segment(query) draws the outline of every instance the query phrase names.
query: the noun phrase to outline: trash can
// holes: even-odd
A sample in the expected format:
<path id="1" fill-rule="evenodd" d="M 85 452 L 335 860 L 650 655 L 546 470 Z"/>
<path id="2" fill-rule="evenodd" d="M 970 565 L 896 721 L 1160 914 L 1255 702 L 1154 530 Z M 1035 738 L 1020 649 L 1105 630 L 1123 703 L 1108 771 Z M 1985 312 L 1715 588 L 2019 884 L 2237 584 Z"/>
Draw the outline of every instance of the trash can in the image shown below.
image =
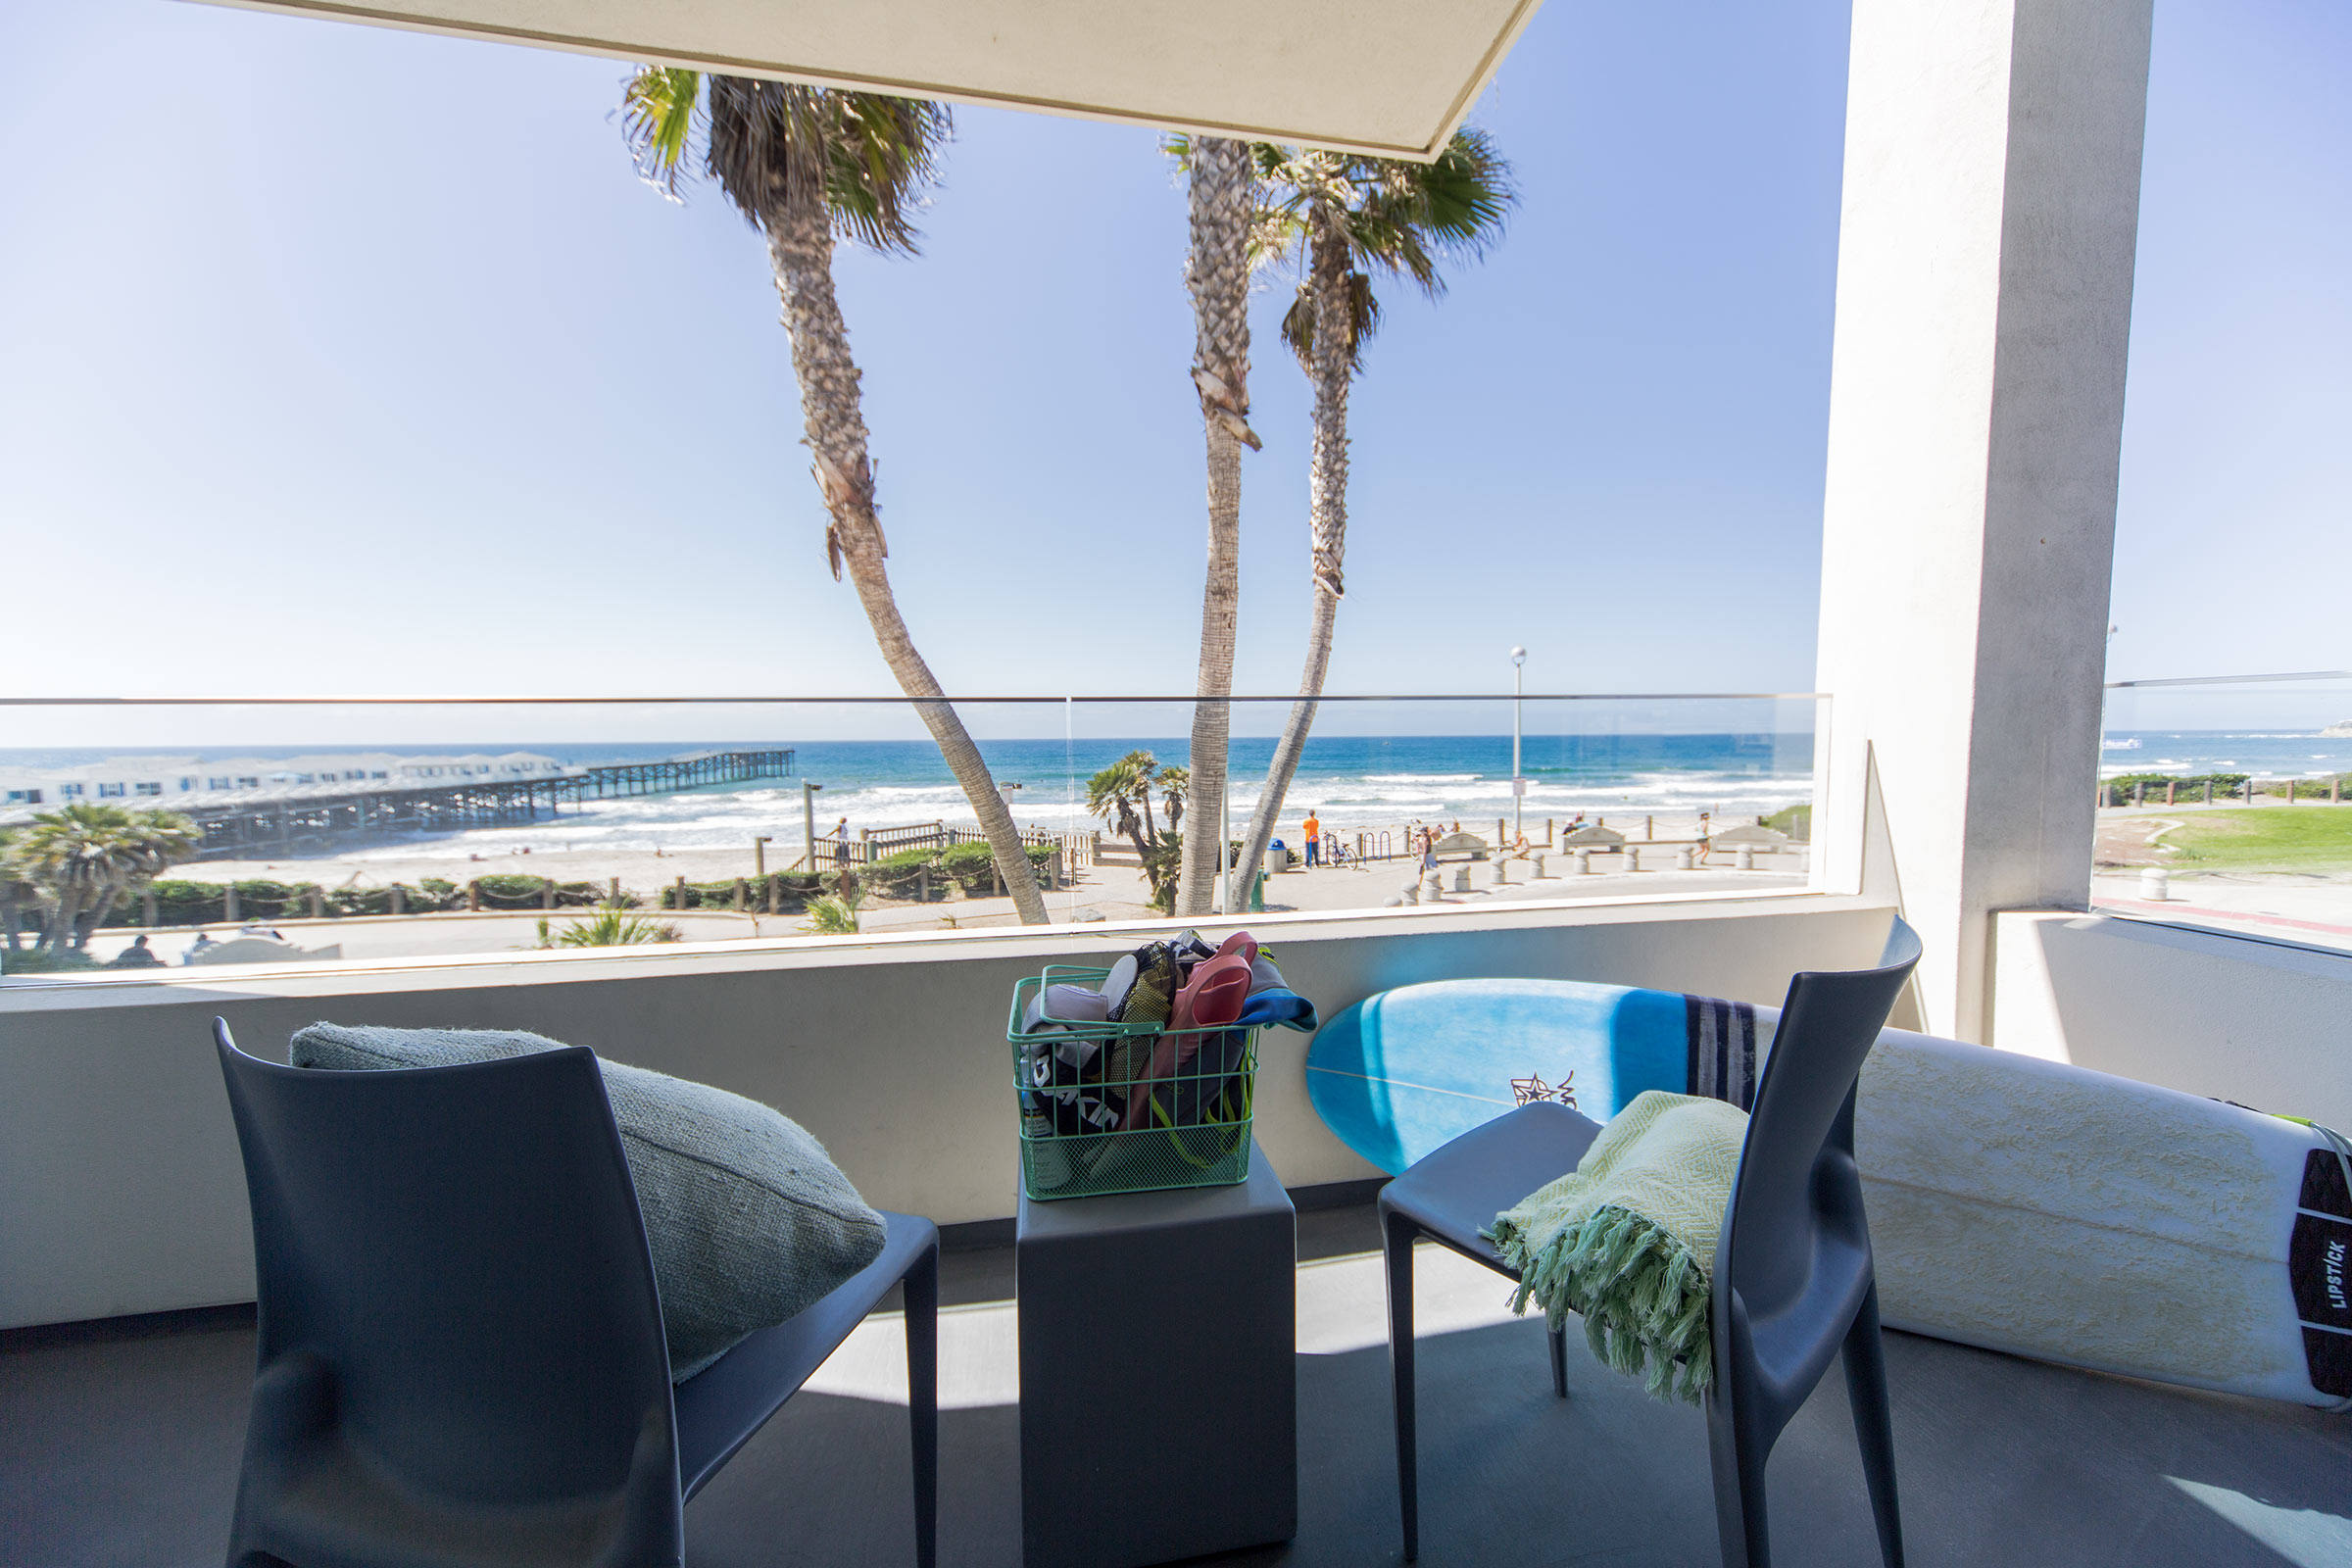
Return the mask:
<path id="1" fill-rule="evenodd" d="M 1274 840 L 1269 845 L 1264 858 L 1263 867 L 1266 874 L 1270 876 L 1284 872 L 1288 867 L 1288 851 L 1283 841 Z"/>

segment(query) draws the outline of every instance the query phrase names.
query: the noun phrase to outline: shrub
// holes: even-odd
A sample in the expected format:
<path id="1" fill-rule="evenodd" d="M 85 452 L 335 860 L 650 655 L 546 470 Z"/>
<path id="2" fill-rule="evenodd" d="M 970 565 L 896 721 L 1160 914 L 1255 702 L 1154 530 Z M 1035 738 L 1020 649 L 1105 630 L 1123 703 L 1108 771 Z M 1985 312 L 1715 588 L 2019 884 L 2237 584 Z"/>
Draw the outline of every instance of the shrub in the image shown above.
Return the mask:
<path id="1" fill-rule="evenodd" d="M 657 906 L 668 909 L 685 908 L 733 909 L 735 883 L 729 880 L 686 884 L 684 905 L 678 904 L 676 884 L 661 887 L 655 900 Z M 838 885 L 839 873 L 775 873 L 781 902 L 786 905 L 805 904 L 809 897 Z M 748 909 L 764 910 L 765 889 L 761 878 L 747 878 Z M 857 877 L 853 875 L 853 887 L 857 886 Z"/>
<path id="2" fill-rule="evenodd" d="M 858 933 L 856 897 L 846 899 L 837 895 L 822 895 L 809 900 L 807 906 L 808 920 L 807 928 L 812 935 L 847 935 Z"/>
<path id="3" fill-rule="evenodd" d="M 1808 803 L 1787 807 L 1762 818 L 1761 825 L 1785 833 L 1794 842 L 1809 843 L 1812 807 Z"/>
<path id="4" fill-rule="evenodd" d="M 627 906 L 609 902 L 592 918 L 570 922 L 562 931 L 551 934 L 551 922 L 543 918 L 538 923 L 540 947 L 593 947 L 680 942 L 682 934 L 675 925 L 629 913 Z"/>
<path id="5" fill-rule="evenodd" d="M 2159 794 L 2167 783 L 2176 784 L 2182 795 L 2193 791 L 2201 796 L 2204 785 L 2210 780 L 2217 797 L 2241 792 L 2250 775 L 2240 772 L 2221 772 L 2192 775 L 2175 775 L 2158 772 L 2143 772 L 2119 775 L 2106 780 L 2105 785 L 2115 798 L 2128 799 L 2133 784 L 2147 785 L 2149 792 Z"/>
<path id="6" fill-rule="evenodd" d="M 88 970 L 98 967 L 95 961 L 81 952 L 71 950 L 34 951 L 26 949 L 14 952 L 0 950 L 0 972 L 13 975 L 49 972 Z"/>
<path id="7" fill-rule="evenodd" d="M 146 892 L 153 895 L 156 904 L 158 925 L 190 925 L 224 919 L 224 888 L 219 884 L 180 879 L 160 879 L 150 885 Z M 114 918 L 121 923 L 130 923 L 143 915 L 143 902 L 133 899 L 127 908 L 119 906 Z"/>

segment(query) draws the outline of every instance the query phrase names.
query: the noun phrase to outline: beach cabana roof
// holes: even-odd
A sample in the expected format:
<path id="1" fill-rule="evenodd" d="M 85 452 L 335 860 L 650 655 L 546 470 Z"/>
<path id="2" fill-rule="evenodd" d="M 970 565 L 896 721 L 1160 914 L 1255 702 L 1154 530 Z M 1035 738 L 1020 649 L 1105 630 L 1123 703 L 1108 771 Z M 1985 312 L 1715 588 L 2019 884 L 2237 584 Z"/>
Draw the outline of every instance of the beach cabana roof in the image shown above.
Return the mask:
<path id="1" fill-rule="evenodd" d="M 1752 846 L 1762 848 L 1781 848 L 1791 844 L 1790 836 L 1783 832 L 1757 824 L 1747 824 L 1727 829 L 1711 836 L 1710 842 L 1719 847 Z"/>

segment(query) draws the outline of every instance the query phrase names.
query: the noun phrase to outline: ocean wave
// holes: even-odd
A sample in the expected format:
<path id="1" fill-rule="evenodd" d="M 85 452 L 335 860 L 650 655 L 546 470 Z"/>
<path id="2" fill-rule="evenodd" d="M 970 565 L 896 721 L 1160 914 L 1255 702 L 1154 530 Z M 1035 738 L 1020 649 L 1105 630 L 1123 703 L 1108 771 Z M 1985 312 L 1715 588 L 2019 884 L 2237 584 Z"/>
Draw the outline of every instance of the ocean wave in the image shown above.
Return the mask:
<path id="1" fill-rule="evenodd" d="M 771 863 L 799 856 L 803 847 L 804 795 L 798 785 L 761 784 L 566 804 L 560 815 L 538 821 L 375 841 L 349 851 L 352 858 L 383 860 L 435 857 L 503 859 L 527 848 L 535 853 L 748 850 L 754 837 L 767 837 Z M 1705 808 L 1729 815 L 1760 814 L 1811 799 L 1810 775 L 1702 769 L 1629 771 L 1584 777 L 1531 774 L 1518 811 L 1526 821 L 1656 813 L 1689 817 Z M 1409 822 L 1461 822 L 1473 828 L 1510 814 L 1514 799 L 1508 775 L 1467 771 L 1299 776 L 1289 789 L 1276 836 L 1296 837 L 1298 822 L 1311 808 L 1336 833 L 1401 831 Z M 814 802 L 817 833 L 826 836 L 845 817 L 853 839 L 862 830 L 940 823 L 969 833 L 978 817 L 953 780 L 858 779 L 835 775 Z M 1053 832 L 1109 830 L 1106 823 L 1088 812 L 1079 781 L 1033 780 L 1008 801 L 1018 824 Z M 1244 833 L 1262 793 L 1262 779 L 1236 778 L 1227 801 L 1233 832 Z"/>

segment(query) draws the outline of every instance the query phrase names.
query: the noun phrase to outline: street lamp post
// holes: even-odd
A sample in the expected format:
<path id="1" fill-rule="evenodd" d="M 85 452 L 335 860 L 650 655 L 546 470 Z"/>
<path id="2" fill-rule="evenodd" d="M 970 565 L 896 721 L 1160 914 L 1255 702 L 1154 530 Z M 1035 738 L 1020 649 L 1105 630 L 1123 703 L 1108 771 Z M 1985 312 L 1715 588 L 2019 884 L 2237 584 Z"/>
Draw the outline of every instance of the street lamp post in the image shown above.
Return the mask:
<path id="1" fill-rule="evenodd" d="M 804 780 L 804 795 L 805 861 L 807 869 L 813 870 L 817 868 L 814 853 L 813 805 L 813 794 L 825 786 Z"/>
<path id="2" fill-rule="evenodd" d="M 765 878 L 764 863 L 765 845 L 773 840 L 771 835 L 759 835 L 754 838 L 756 868 L 756 876 L 761 880 Z"/>
<path id="3" fill-rule="evenodd" d="M 1513 794 L 1513 829 L 1515 837 L 1523 836 L 1522 818 L 1525 785 L 1522 769 L 1522 710 L 1524 684 L 1523 668 L 1527 656 L 1526 648 L 1514 646 L 1510 655 L 1514 669 L 1513 751 L 1512 784 Z"/>

